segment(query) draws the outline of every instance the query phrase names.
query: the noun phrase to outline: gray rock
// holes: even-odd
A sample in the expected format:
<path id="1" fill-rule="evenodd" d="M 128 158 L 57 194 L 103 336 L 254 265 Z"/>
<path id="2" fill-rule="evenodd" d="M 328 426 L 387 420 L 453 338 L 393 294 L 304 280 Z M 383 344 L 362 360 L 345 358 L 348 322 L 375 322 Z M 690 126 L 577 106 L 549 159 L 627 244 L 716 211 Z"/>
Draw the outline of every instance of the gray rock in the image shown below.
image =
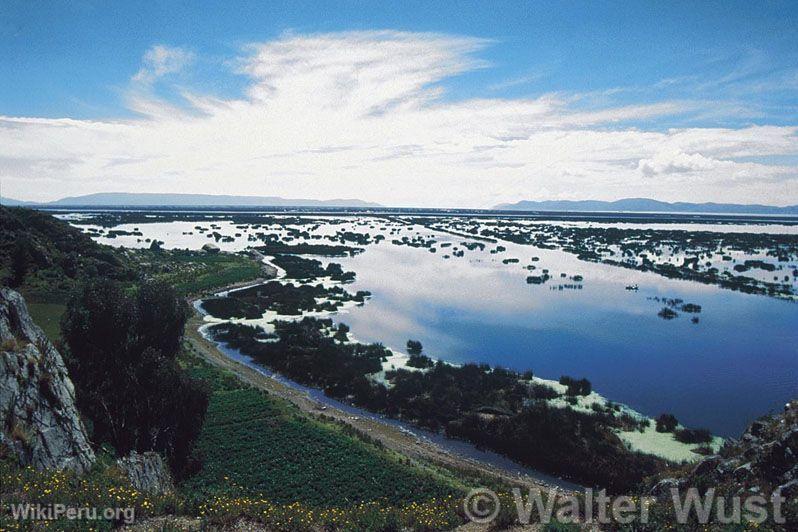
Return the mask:
<path id="1" fill-rule="evenodd" d="M 741 438 L 742 443 L 747 444 L 754 444 L 758 442 L 759 441 L 758 437 L 754 435 L 749 433 L 745 433 Z"/>
<path id="2" fill-rule="evenodd" d="M 726 475 L 733 472 L 736 468 L 740 466 L 741 464 L 740 460 L 734 458 L 721 462 L 717 467 L 718 473 L 722 475 Z"/>
<path id="3" fill-rule="evenodd" d="M 753 470 L 751 463 L 747 463 L 737 468 L 733 472 L 733 477 L 738 481 L 742 481 L 752 476 Z"/>
<path id="4" fill-rule="evenodd" d="M 793 480 L 781 485 L 776 488 L 775 492 L 780 493 L 782 497 L 788 498 L 792 498 L 798 494 L 798 480 Z"/>
<path id="5" fill-rule="evenodd" d="M 762 421 L 753 421 L 746 432 L 750 433 L 753 436 L 757 437 L 761 437 L 764 433 L 766 426 Z"/>
<path id="6" fill-rule="evenodd" d="M 173 491 L 174 483 L 170 471 L 159 453 L 151 452 L 138 453 L 134 451 L 126 457 L 116 460 L 119 467 L 125 472 L 133 486 L 140 491 L 162 494 Z"/>
<path id="7" fill-rule="evenodd" d="M 683 481 L 673 478 L 666 478 L 660 481 L 650 490 L 650 495 L 659 498 L 671 497 L 672 489 L 677 489 L 681 487 Z"/>
<path id="8" fill-rule="evenodd" d="M 715 470 L 716 468 L 722 461 L 721 457 L 717 455 L 713 455 L 706 458 L 697 464 L 691 473 L 691 477 L 695 477 L 704 475 L 709 473 Z"/>
<path id="9" fill-rule="evenodd" d="M 788 430 L 781 438 L 781 442 L 784 446 L 786 448 L 790 450 L 795 454 L 798 454 L 798 427 Z"/>
<path id="10" fill-rule="evenodd" d="M 0 442 L 9 448 L 23 465 L 30 465 L 38 469 L 51 468 L 65 468 L 81 473 L 89 469 L 95 461 L 95 456 L 89 444 L 85 429 L 75 406 L 75 391 L 61 356 L 39 327 L 31 319 L 22 296 L 13 290 L 2 288 L 0 292 Z"/>

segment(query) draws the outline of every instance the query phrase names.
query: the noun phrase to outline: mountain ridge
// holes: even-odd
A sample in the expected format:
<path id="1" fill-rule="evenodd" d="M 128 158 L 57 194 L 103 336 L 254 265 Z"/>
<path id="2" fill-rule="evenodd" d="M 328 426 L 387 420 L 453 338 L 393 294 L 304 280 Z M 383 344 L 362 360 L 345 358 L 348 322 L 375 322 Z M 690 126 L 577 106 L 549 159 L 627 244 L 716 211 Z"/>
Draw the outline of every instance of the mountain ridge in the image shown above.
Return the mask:
<path id="1" fill-rule="evenodd" d="M 53 207 L 65 206 L 74 207 L 128 206 L 135 207 L 204 207 L 214 206 L 225 207 L 241 206 L 256 207 L 382 207 L 378 204 L 357 199 L 343 199 L 339 198 L 327 200 L 295 199 L 272 196 L 252 196 L 172 193 L 163 194 L 157 193 L 138 193 L 110 192 L 68 197 L 49 202 L 27 202 L 4 197 L 0 199 L 0 204 L 8 206 Z"/>
<path id="2" fill-rule="evenodd" d="M 491 210 L 532 211 L 596 212 L 604 211 L 615 212 L 656 212 L 691 213 L 756 214 L 771 214 L 794 215 L 798 214 L 798 205 L 792 205 L 783 207 L 758 204 L 741 204 L 708 202 L 702 203 L 676 202 L 672 203 L 645 198 L 626 198 L 613 201 L 589 200 L 559 200 L 537 201 L 524 200 L 514 203 L 505 203 L 494 206 Z"/>
<path id="3" fill-rule="evenodd" d="M 0 205 L 31 207 L 158 207 L 299 207 L 384 208 L 382 204 L 356 199 L 338 198 L 322 200 L 268 196 L 253 196 L 169 193 L 138 193 L 110 192 L 67 197 L 48 202 L 30 202 L 0 196 Z M 523 200 L 513 203 L 503 203 L 484 210 L 514 211 L 575 212 L 629 212 L 652 213 L 740 214 L 798 215 L 798 205 L 778 206 L 758 204 L 745 204 L 706 202 L 701 203 L 681 202 L 667 202 L 646 198 L 625 198 L 613 201 L 591 200 L 545 200 L 541 201 Z"/>

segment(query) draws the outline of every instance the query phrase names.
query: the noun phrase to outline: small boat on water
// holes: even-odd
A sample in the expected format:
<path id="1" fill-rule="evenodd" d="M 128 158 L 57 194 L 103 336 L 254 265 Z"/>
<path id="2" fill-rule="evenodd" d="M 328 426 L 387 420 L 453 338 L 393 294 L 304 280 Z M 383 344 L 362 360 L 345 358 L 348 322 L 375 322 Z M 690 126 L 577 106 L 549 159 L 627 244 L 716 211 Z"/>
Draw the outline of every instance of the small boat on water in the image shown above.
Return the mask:
<path id="1" fill-rule="evenodd" d="M 639 288 L 640 287 L 636 284 L 632 284 L 634 285 L 628 285 L 624 288 L 627 290 L 637 291 Z"/>

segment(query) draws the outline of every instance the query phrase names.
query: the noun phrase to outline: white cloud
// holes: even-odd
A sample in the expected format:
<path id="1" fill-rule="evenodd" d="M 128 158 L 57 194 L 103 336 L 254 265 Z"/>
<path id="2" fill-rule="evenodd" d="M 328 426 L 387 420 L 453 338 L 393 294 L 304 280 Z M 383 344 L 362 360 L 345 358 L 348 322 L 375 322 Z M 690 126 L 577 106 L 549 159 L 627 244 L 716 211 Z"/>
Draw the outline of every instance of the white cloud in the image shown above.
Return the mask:
<path id="1" fill-rule="evenodd" d="M 709 171 L 724 165 L 733 166 L 734 163 L 719 161 L 705 157 L 699 153 L 689 154 L 679 151 L 661 152 L 654 155 L 654 157 L 646 159 L 641 159 L 638 164 L 638 168 L 645 176 L 652 176 L 666 174 L 679 174 L 703 171 Z"/>
<path id="2" fill-rule="evenodd" d="M 194 59 L 194 54 L 181 48 L 161 45 L 154 45 L 144 53 L 140 70 L 131 78 L 135 82 L 148 84 L 168 74 L 179 72 L 192 63 Z"/>
<path id="3" fill-rule="evenodd" d="M 474 55 L 491 42 L 467 37 L 382 31 L 308 35 L 287 35 L 273 41 L 250 45 L 236 62 L 250 82 L 243 98 L 222 99 L 184 92 L 182 108 L 162 101 L 140 87 L 185 67 L 193 58 L 188 52 L 161 46 L 150 49 L 133 81 L 127 103 L 144 117 L 120 122 L 0 117 L 0 175 L 5 195 L 27 199 L 45 199 L 101 191 L 198 192 L 317 198 L 355 197 L 391 205 L 458 206 L 481 207 L 519 199 L 653 197 L 666 200 L 754 201 L 779 204 L 798 203 L 798 168 L 735 161 L 740 158 L 798 154 L 797 127 L 755 126 L 736 129 L 685 128 L 662 131 L 641 129 L 649 120 L 686 112 L 692 104 L 665 101 L 652 104 L 575 111 L 568 100 L 554 94 L 532 99 L 485 98 L 454 101 L 446 98 L 440 82 L 476 68 L 490 68 Z M 45 179 L 47 187 L 33 185 Z"/>

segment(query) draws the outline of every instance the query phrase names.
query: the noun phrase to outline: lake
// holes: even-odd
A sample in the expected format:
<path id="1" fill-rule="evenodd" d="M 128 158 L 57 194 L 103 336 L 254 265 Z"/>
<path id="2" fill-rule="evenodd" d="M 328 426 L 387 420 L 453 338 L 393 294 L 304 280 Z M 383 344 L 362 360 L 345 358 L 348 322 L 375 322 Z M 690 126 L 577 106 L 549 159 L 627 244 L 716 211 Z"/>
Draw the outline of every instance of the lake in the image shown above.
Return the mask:
<path id="1" fill-rule="evenodd" d="M 583 261 L 564 251 L 500 242 L 506 251 L 489 253 L 497 245 L 488 243 L 484 250 L 468 250 L 463 257 L 443 258 L 447 252 L 467 239 L 407 224 L 395 230 L 436 240 L 436 254 L 425 248 L 391 244 L 392 235 L 379 244 L 368 244 L 364 253 L 351 257 L 326 259 L 358 273 L 348 290 L 369 290 L 373 295 L 363 306 L 348 308 L 332 317 L 351 326 L 352 335 L 360 341 L 381 343 L 401 351 L 408 339 L 421 340 L 427 355 L 455 363 L 482 362 L 522 370 L 532 369 L 537 376 L 556 379 L 563 375 L 588 378 L 599 393 L 651 416 L 670 411 L 686 426 L 705 427 L 722 436 L 737 436 L 752 419 L 780 408 L 788 399 L 798 396 L 798 305 L 793 301 L 740 293 L 710 285 L 665 278 L 656 274 Z M 223 236 L 242 232 L 240 225 L 229 221 L 201 221 L 122 224 L 113 229 L 142 231 L 143 236 L 96 237 L 101 243 L 139 247 L 150 245 L 138 239 L 147 238 L 162 240 L 165 248 L 199 248 L 210 241 L 206 234 L 191 233 L 194 226 L 214 223 Z M 333 223 L 323 224 L 312 234 L 329 235 L 340 229 L 376 233 L 386 222 L 336 216 Z M 657 315 L 664 305 L 661 299 L 679 299 L 702 306 L 699 314 L 679 313 L 678 318 L 666 320 Z M 548 269 L 553 279 L 542 285 L 526 284 L 530 262 L 537 270 Z M 252 245 L 245 232 L 231 242 L 218 242 L 223 250 L 237 251 Z M 750 226 L 750 232 L 774 232 L 795 233 L 795 226 Z M 724 225 L 702 224 L 701 230 L 725 231 Z M 746 231 L 745 223 L 728 227 L 729 231 Z M 274 226 L 267 231 L 281 233 Z"/>

